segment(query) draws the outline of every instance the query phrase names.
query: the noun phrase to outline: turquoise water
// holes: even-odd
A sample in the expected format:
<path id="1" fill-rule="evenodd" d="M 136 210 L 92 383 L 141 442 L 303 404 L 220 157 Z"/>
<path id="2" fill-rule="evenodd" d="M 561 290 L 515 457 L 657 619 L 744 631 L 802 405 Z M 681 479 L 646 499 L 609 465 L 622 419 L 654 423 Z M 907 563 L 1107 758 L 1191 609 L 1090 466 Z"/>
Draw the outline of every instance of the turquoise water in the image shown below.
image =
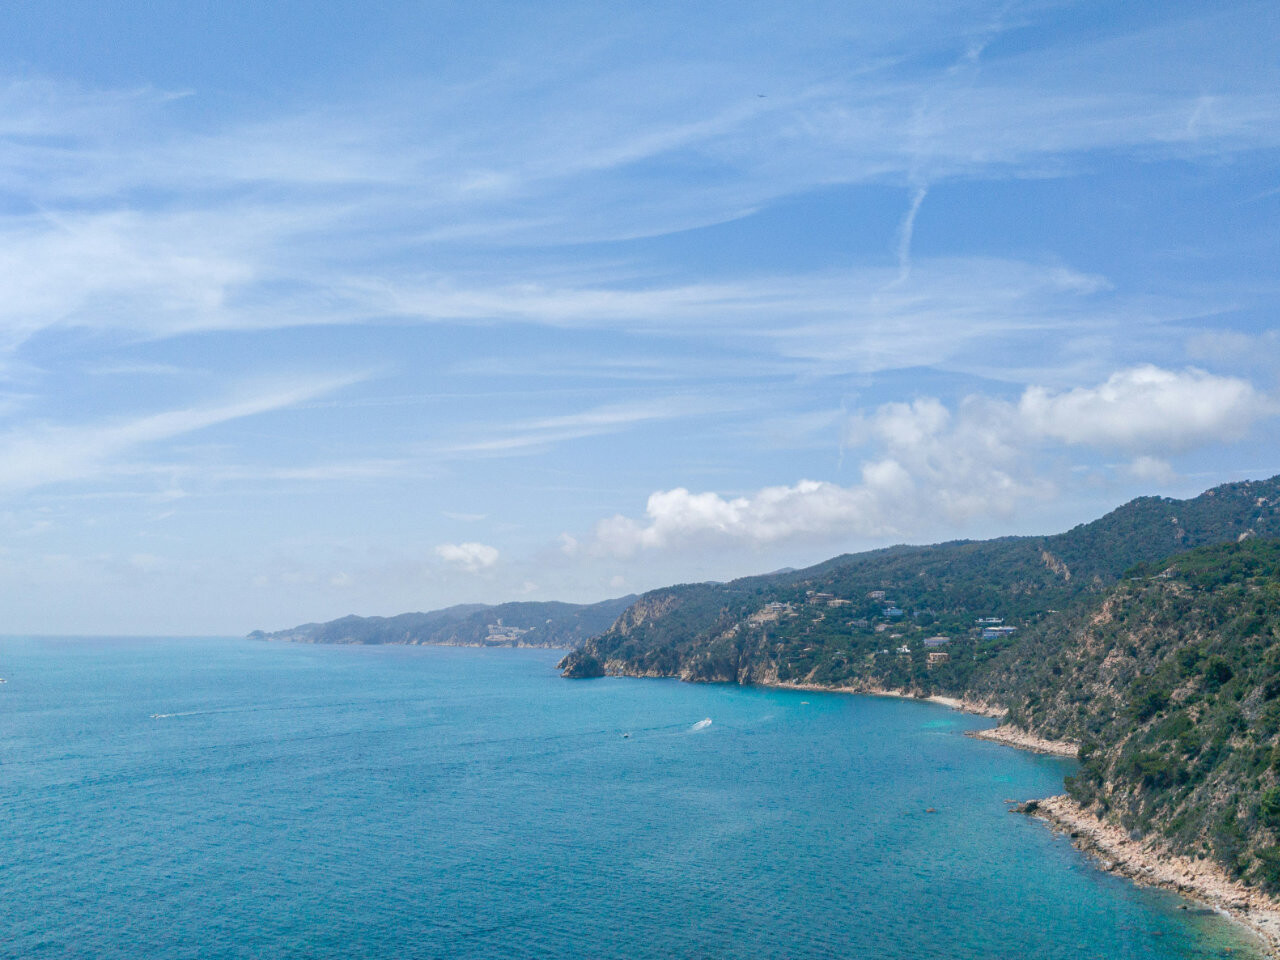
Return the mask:
<path id="1" fill-rule="evenodd" d="M 203 640 L 15 640 L 0 643 L 0 842 L 0 956 L 27 958 L 493 957 L 1062 958 L 1188 958 L 1251 955 L 1232 927 L 1215 916 L 1179 909 L 1179 899 L 1105 876 L 1036 821 L 1007 813 L 1004 800 L 1058 793 L 1067 764 L 961 736 L 986 722 L 931 705 L 883 699 L 633 680 L 564 681 L 555 674 L 552 651 L 323 647 Z"/>

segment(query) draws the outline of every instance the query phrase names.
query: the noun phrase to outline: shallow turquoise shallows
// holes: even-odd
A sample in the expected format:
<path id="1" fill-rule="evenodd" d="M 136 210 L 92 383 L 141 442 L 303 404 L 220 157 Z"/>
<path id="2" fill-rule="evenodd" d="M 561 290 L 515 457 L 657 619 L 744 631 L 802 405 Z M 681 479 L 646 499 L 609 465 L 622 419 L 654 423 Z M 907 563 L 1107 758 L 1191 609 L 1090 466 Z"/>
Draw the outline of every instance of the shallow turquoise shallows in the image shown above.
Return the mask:
<path id="1" fill-rule="evenodd" d="M 390 647 L 320 647 L 228 640 L 0 640 L 0 843 L 0 956 L 30 958 L 494 957 L 707 958 L 1187 958 L 1253 955 L 1247 942 L 1222 919 L 1103 874 L 1037 821 L 1008 813 L 1006 801 L 1057 793 L 1070 764 L 966 738 L 963 731 L 990 723 L 926 703 L 643 680 L 566 681 L 556 676 L 554 652 Z"/>

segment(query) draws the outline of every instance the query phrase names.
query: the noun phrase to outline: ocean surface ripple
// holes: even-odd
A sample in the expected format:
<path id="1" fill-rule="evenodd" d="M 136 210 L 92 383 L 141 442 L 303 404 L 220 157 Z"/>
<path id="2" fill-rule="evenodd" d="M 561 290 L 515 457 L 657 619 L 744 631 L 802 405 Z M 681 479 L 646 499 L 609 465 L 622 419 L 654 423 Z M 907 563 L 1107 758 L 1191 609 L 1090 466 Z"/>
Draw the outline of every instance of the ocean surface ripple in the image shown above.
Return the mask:
<path id="1" fill-rule="evenodd" d="M 18 958 L 618 958 L 875 958 L 985 960 L 1249 957 L 1254 949 L 1233 926 L 1164 892 L 1140 889 L 1101 872 L 1038 822 L 1008 813 L 1006 801 L 1058 793 L 1069 763 L 962 737 L 987 721 L 916 702 L 658 681 L 559 679 L 550 651 L 278 645 L 238 640 L 8 639 L 0 644 L 0 847 L 0 956 Z"/>

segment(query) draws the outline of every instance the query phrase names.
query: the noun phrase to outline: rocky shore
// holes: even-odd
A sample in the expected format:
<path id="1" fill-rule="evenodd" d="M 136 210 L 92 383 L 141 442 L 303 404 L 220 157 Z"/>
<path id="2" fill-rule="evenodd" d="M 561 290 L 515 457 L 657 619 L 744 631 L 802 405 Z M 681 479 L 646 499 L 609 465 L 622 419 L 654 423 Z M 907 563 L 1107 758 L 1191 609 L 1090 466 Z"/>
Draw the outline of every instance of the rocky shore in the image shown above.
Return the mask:
<path id="1" fill-rule="evenodd" d="M 1099 819 L 1065 795 L 1022 803 L 1014 810 L 1038 817 L 1071 839 L 1072 844 L 1098 862 L 1100 868 L 1142 884 L 1165 888 L 1220 912 L 1254 933 L 1267 956 L 1280 960 L 1280 902 L 1230 878 L 1213 862 L 1169 854 L 1152 840 L 1133 840 L 1122 828 Z M 973 699 L 938 696 L 920 697 L 911 692 L 867 685 L 835 686 L 772 680 L 759 684 L 777 689 L 878 696 L 932 702 L 965 712 L 1003 720 L 1008 711 L 1001 706 Z M 1078 756 L 1078 743 L 1045 739 L 1006 723 L 987 730 L 968 731 L 965 735 L 1033 752 L 1074 759 Z"/>
<path id="2" fill-rule="evenodd" d="M 1212 861 L 1172 855 L 1152 840 L 1136 840 L 1120 827 L 1106 822 L 1081 807 L 1065 794 L 1023 804 L 1015 809 L 1046 821 L 1056 830 L 1067 835 L 1076 847 L 1097 861 L 1101 868 L 1139 883 L 1171 890 L 1221 912 L 1248 928 L 1260 938 L 1268 956 L 1280 958 L 1280 903 L 1230 878 Z"/>
<path id="3" fill-rule="evenodd" d="M 1003 718 L 1008 712 L 1005 708 L 974 699 L 939 696 L 926 696 L 922 697 L 908 691 L 890 689 L 868 685 L 838 686 L 780 681 L 761 684 L 775 688 L 819 692 L 877 696 L 912 700 L 935 703 L 968 713 L 999 719 Z"/>
<path id="4" fill-rule="evenodd" d="M 1076 847 L 1095 860 L 1100 868 L 1141 884 L 1168 889 L 1220 912 L 1256 934 L 1267 956 L 1280 959 L 1280 901 L 1234 880 L 1212 861 L 1170 854 L 1153 839 L 1135 840 L 1121 827 L 1103 821 L 1064 794 L 1022 804 L 1015 809 L 1046 821 L 1053 829 L 1066 835 Z M 1042 738 L 1016 727 L 1004 724 L 987 730 L 968 731 L 965 735 L 1037 753 L 1072 758 L 1078 757 L 1079 744 Z M 1005 711 L 987 704 L 944 697 L 924 698 L 972 713 L 1003 718 Z M 899 691 L 875 690 L 848 691 L 886 696 L 910 696 Z"/>
<path id="5" fill-rule="evenodd" d="M 969 737 L 996 742 L 1033 752 L 1077 759 L 1080 745 L 1069 741 L 1047 740 L 1010 725 L 1002 725 L 991 729 L 966 732 Z"/>

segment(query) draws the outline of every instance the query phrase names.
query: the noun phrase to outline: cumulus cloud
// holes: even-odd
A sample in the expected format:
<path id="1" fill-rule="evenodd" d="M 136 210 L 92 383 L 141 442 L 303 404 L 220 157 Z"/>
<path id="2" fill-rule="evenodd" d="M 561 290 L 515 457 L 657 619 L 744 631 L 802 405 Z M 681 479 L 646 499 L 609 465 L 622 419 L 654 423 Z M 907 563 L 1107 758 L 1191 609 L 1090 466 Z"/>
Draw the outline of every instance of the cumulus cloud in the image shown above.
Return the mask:
<path id="1" fill-rule="evenodd" d="M 499 551 L 494 547 L 476 542 L 464 542 L 456 544 L 440 544 L 435 549 L 436 553 L 444 562 L 470 573 L 476 573 L 495 566 L 499 558 Z"/>
<path id="2" fill-rule="evenodd" d="M 865 489 L 841 487 L 827 482 L 803 480 L 793 486 L 768 487 L 750 496 L 726 498 L 712 492 L 693 493 L 684 488 L 655 492 L 648 498 L 645 523 L 620 515 L 601 521 L 596 527 L 596 543 L 606 552 L 626 556 L 643 549 L 663 548 L 698 537 L 717 536 L 763 544 L 806 534 L 814 535 L 836 529 L 872 533 L 877 526 L 872 495 Z"/>
<path id="3" fill-rule="evenodd" d="M 702 541 L 727 540 L 758 546 L 791 539 L 855 537 L 873 539 L 910 536 L 978 518 L 1007 515 L 1028 498 L 1048 499 L 1055 494 L 1054 484 L 1037 473 L 1038 455 L 1057 446 L 1081 446 L 1132 453 L 1124 472 L 1142 481 L 1166 483 L 1177 475 L 1165 456 L 1241 436 L 1255 420 L 1275 412 L 1274 404 L 1247 381 L 1192 369 L 1177 372 L 1143 365 L 1116 373 L 1100 384 L 1056 392 L 1032 385 L 1014 402 L 973 394 L 951 408 L 935 397 L 888 403 L 850 417 L 845 442 L 872 454 L 862 463 L 860 481 L 847 486 L 809 479 L 734 496 L 676 488 L 649 495 L 643 520 L 617 515 L 598 522 L 590 549 L 621 556 Z M 583 546 L 567 535 L 562 539 L 566 552 L 576 552 Z"/>
<path id="4" fill-rule="evenodd" d="M 922 398 L 910 403 L 891 403 L 852 419 L 849 438 L 855 443 L 873 445 L 879 455 L 862 463 L 860 482 L 849 486 L 806 479 L 791 485 L 768 487 L 750 494 L 728 497 L 712 492 L 693 493 L 684 488 L 655 492 L 648 499 L 643 522 L 619 515 L 599 522 L 592 545 L 602 552 L 625 556 L 644 549 L 664 548 L 690 542 L 724 538 L 758 546 L 793 539 L 828 539 L 852 535 L 872 539 L 908 536 L 938 518 L 959 524 L 973 517 L 1006 513 L 1023 497 L 1048 495 L 1048 484 L 1018 475 L 1016 450 L 1002 430 L 992 404 L 979 398 L 969 399 L 954 413 L 935 398 Z"/>
<path id="5" fill-rule="evenodd" d="M 1193 368 L 1177 372 L 1146 365 L 1115 373 L 1099 386 L 1078 388 L 1054 394 L 1042 387 L 1028 387 L 1018 404 L 1018 413 L 1030 433 L 1071 444 L 1082 444 L 1130 451 L 1175 453 L 1220 440 L 1238 440 L 1256 419 L 1274 410 L 1273 405 L 1248 382 L 1239 378 L 1218 376 Z"/>
<path id="6" fill-rule="evenodd" d="M 1177 479 L 1177 474 L 1169 462 L 1161 458 L 1143 455 L 1135 458 L 1127 467 L 1127 472 L 1136 479 L 1161 484 L 1168 484 Z"/>

